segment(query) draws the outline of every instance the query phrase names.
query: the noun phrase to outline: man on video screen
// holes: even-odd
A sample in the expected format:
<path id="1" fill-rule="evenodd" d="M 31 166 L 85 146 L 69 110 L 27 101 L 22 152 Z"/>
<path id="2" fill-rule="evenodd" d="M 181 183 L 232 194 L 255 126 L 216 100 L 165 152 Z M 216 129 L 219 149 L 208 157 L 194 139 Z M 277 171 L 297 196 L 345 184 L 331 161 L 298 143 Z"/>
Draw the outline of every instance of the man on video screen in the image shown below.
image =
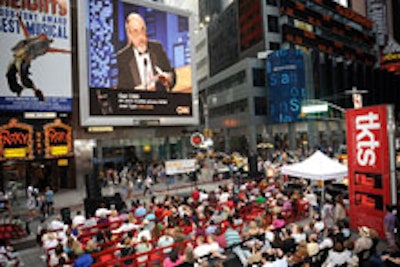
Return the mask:
<path id="1" fill-rule="evenodd" d="M 175 85 L 176 81 L 176 74 L 170 63 L 168 58 L 160 42 L 148 40 L 145 21 L 138 13 L 131 13 L 126 17 L 125 26 L 128 42 L 127 46 L 120 50 L 117 55 L 118 79 L 118 89 L 130 89 L 148 91 L 170 92 Z"/>

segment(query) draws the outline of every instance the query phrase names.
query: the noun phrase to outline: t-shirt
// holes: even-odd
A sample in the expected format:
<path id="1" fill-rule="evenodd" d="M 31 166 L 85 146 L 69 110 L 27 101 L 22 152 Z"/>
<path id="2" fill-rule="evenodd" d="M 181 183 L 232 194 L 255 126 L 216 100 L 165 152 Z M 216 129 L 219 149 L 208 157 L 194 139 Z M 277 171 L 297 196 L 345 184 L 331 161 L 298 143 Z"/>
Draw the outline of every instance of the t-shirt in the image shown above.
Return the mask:
<path id="1" fill-rule="evenodd" d="M 211 250 L 211 246 L 210 246 L 207 244 L 203 244 L 201 245 L 200 245 L 195 248 L 194 247 L 193 253 L 195 258 L 200 258 L 209 254 L 210 254 Z"/>
<path id="2" fill-rule="evenodd" d="M 229 246 L 240 243 L 241 242 L 241 238 L 238 232 L 238 231 L 235 230 L 231 228 L 228 228 L 225 232 L 225 237 L 227 244 L 227 246 Z"/>
<path id="3" fill-rule="evenodd" d="M 163 261 L 163 266 L 166 267 L 175 267 L 183 263 L 183 258 L 182 256 L 176 261 L 174 262 L 173 263 L 169 257 L 165 258 L 164 263 Z"/>

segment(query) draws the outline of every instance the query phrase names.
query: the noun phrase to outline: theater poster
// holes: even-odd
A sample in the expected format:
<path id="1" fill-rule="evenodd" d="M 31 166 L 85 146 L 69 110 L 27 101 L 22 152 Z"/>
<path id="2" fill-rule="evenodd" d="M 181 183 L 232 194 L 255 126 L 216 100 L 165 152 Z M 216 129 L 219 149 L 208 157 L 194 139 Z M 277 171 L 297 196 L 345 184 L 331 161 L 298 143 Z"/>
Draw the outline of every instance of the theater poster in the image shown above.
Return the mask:
<path id="1" fill-rule="evenodd" d="M 198 123 L 198 101 L 195 101 L 196 87 L 192 80 L 193 75 L 191 33 L 192 18 L 190 12 L 167 6 L 161 3 L 150 1 L 107 0 L 103 1 L 91 0 L 78 1 L 79 25 L 83 26 L 79 28 L 80 92 L 81 122 L 85 126 L 104 125 L 106 119 L 107 125 L 120 126 L 137 126 L 190 125 Z M 140 34 L 131 35 L 130 32 L 137 31 L 127 27 L 126 23 L 134 20 L 132 14 L 144 21 L 144 32 L 148 40 L 148 47 L 140 51 L 131 38 Z M 165 83 L 159 77 L 165 74 L 172 79 Z"/>
<path id="2" fill-rule="evenodd" d="M 73 149 L 72 126 L 69 125 L 70 121 L 69 119 L 64 119 L 64 123 L 60 117 L 53 120 L 45 120 L 41 119 L 35 120 L 26 120 L 14 117 L 7 119 L 1 118 L 0 123 L 5 123 L 0 125 L 0 161 L 13 160 L 26 160 L 49 159 L 67 158 L 73 156 Z"/>
<path id="3" fill-rule="evenodd" d="M 347 135 L 348 157 L 349 181 L 350 211 L 350 220 L 351 228 L 356 229 L 361 226 L 367 226 L 376 229 L 381 236 L 384 237 L 383 220 L 386 212 L 385 206 L 393 203 L 391 192 L 394 177 L 391 175 L 390 166 L 391 162 L 390 158 L 389 143 L 390 137 L 388 127 L 389 124 L 388 117 L 392 107 L 388 105 L 375 106 L 348 110 L 346 112 Z"/>
<path id="4" fill-rule="evenodd" d="M 1 41 L 0 80 L 0 110 L 5 111 L 52 111 L 69 112 L 72 108 L 71 51 L 70 10 L 70 0 L 57 0 L 55 1 L 0 1 L 0 37 Z"/>

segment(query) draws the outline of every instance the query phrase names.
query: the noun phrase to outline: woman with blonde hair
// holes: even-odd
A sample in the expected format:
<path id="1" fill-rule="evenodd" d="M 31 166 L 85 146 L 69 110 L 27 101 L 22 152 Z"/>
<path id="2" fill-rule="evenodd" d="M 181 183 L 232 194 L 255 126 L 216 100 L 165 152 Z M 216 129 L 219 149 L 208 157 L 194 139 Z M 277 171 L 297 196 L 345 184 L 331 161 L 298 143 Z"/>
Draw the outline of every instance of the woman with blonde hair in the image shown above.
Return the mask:
<path id="1" fill-rule="evenodd" d="M 140 244 L 139 242 L 136 246 L 136 252 L 137 254 L 141 254 L 145 252 L 149 252 L 152 248 L 152 244 L 149 241 L 145 235 L 143 235 L 142 237 L 141 235 Z M 143 262 L 146 262 L 148 258 L 148 255 L 143 255 L 145 256 L 138 257 L 137 260 L 139 264 L 142 264 L 139 266 L 145 266 L 145 263 Z"/>

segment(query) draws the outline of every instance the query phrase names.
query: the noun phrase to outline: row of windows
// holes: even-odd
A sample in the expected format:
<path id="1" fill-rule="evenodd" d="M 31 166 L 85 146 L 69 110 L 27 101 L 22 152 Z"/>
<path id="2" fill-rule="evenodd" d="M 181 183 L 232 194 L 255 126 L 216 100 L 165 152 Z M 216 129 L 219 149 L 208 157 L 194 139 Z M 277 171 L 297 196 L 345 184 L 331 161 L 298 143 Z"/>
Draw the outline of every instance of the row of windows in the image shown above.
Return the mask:
<path id="1" fill-rule="evenodd" d="M 246 79 L 246 74 L 244 70 L 241 71 L 209 87 L 208 90 L 209 94 L 214 94 L 219 93 L 223 91 L 237 86 L 244 83 Z"/>
<path id="2" fill-rule="evenodd" d="M 279 5 L 278 4 L 277 2 L 279 2 L 277 0 L 267 0 L 265 1 L 266 5 L 275 6 Z"/>
<path id="3" fill-rule="evenodd" d="M 278 16 L 270 15 L 267 16 L 268 24 L 268 30 L 269 32 L 278 33 L 280 32 L 279 27 L 279 21 Z"/>
<path id="4" fill-rule="evenodd" d="M 210 109 L 210 115 L 214 118 L 225 116 L 229 116 L 229 115 L 241 113 L 248 112 L 248 103 L 247 99 L 243 99 L 224 105 Z M 254 100 L 254 112 L 256 116 L 263 116 L 267 115 L 267 99 L 264 97 L 255 97 Z"/>
<path id="5" fill-rule="evenodd" d="M 215 118 L 218 117 L 241 113 L 248 112 L 248 103 L 247 99 L 243 99 L 237 101 L 220 106 L 215 108 L 211 108 L 210 111 L 210 116 Z"/>

